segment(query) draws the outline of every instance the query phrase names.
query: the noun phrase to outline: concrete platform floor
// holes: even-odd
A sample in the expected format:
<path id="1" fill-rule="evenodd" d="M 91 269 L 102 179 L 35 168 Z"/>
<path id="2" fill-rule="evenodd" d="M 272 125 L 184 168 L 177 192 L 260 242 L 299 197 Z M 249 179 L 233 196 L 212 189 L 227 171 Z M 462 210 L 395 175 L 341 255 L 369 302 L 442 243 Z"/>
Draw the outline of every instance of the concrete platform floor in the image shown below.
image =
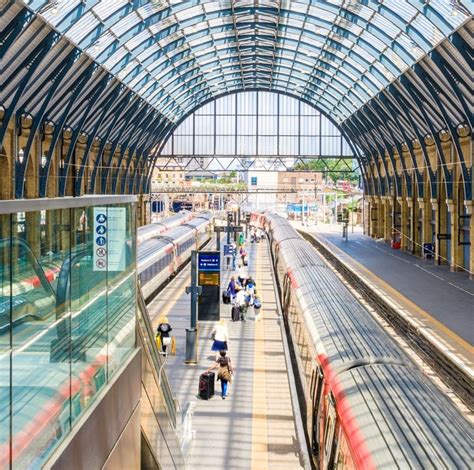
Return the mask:
<path id="1" fill-rule="evenodd" d="M 248 308 L 248 322 L 230 322 L 230 306 L 221 304 L 221 318 L 228 320 L 229 338 L 229 354 L 235 369 L 234 381 L 230 386 L 230 395 L 227 400 L 222 400 L 220 394 L 220 382 L 216 382 L 216 395 L 209 401 L 198 400 L 197 396 L 199 375 L 213 363 L 214 355 L 211 351 L 211 334 L 215 322 L 199 322 L 198 365 L 184 365 L 185 328 L 189 326 L 190 300 L 184 289 L 189 283 L 189 267 L 183 270 L 177 277 L 148 307 L 154 328 L 158 327 L 158 317 L 163 314 L 167 315 L 177 340 L 177 355 L 168 357 L 165 367 L 171 386 L 183 409 L 188 402 L 195 402 L 193 425 L 197 435 L 189 458 L 189 469 L 214 469 L 295 470 L 303 468 L 290 393 L 290 389 L 272 277 L 273 273 L 266 241 L 258 244 L 247 244 L 246 248 L 249 255 L 249 266 L 243 274 L 251 274 L 256 281 L 258 293 L 262 300 L 262 320 L 255 323 L 252 308 Z M 221 278 L 222 287 L 226 288 L 232 271 L 223 271 Z"/>
<path id="2" fill-rule="evenodd" d="M 343 261 L 347 263 L 356 271 L 376 285 L 397 302 L 431 328 L 470 362 L 472 361 L 472 346 L 474 342 L 474 282 L 470 280 L 468 274 L 463 272 L 450 272 L 449 267 L 436 265 L 430 260 L 423 260 L 403 251 L 391 249 L 388 244 L 379 242 L 362 234 L 359 229 L 352 233 L 350 227 L 347 243 L 342 236 L 342 226 L 321 224 L 303 228 L 299 222 L 294 222 L 295 228 L 301 228 L 316 235 L 319 240 L 336 250 Z"/>

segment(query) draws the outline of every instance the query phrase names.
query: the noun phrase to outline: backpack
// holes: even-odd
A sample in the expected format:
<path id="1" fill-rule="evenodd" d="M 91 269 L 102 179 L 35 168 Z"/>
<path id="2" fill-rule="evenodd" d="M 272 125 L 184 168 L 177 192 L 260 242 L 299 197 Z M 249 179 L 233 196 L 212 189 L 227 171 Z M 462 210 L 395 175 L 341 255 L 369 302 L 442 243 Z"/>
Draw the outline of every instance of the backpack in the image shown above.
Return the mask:
<path id="1" fill-rule="evenodd" d="M 262 305 L 260 300 L 259 299 L 255 299 L 254 302 L 253 307 L 259 309 L 257 308 L 261 308 L 261 304 Z"/>
<path id="2" fill-rule="evenodd" d="M 231 383 L 232 375 L 230 367 L 230 359 L 226 357 L 225 360 L 219 360 L 219 366 L 217 380 L 223 379 Z"/>

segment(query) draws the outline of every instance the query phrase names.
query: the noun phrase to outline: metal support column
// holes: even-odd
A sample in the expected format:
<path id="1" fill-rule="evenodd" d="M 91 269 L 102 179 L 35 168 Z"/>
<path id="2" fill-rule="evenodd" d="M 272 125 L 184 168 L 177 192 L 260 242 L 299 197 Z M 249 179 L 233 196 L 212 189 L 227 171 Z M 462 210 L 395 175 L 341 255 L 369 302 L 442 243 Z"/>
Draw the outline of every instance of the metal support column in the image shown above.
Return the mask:
<path id="1" fill-rule="evenodd" d="M 190 364 L 197 364 L 197 345 L 198 339 L 197 316 L 197 303 L 200 292 L 200 288 L 197 284 L 197 262 L 198 252 L 194 249 L 191 253 L 191 287 L 186 288 L 186 292 L 191 295 L 190 322 L 190 328 L 186 328 L 186 344 L 185 363 Z"/>

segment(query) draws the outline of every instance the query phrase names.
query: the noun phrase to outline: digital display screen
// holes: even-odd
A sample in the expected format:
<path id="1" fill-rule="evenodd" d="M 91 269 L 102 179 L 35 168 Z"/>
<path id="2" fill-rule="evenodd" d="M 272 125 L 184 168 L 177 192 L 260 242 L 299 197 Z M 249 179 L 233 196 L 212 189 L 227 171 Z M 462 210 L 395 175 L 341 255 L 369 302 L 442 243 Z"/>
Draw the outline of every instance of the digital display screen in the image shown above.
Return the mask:
<path id="1" fill-rule="evenodd" d="M 220 274 L 216 273 L 200 272 L 199 275 L 198 281 L 199 285 L 204 286 L 209 286 L 209 285 L 213 286 L 220 285 Z"/>

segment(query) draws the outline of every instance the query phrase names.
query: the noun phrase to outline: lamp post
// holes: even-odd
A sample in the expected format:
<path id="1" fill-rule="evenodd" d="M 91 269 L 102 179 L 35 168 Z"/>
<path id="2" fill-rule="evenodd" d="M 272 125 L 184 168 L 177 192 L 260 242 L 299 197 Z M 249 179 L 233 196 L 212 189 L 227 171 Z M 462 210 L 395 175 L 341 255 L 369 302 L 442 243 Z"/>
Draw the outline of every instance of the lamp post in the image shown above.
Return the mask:
<path id="1" fill-rule="evenodd" d="M 302 211 L 301 218 L 302 226 L 304 226 L 305 225 L 304 220 L 304 214 L 305 196 L 305 192 L 304 187 L 302 187 L 304 180 L 303 178 L 299 178 L 299 182 L 301 186 L 302 194 Z"/>

